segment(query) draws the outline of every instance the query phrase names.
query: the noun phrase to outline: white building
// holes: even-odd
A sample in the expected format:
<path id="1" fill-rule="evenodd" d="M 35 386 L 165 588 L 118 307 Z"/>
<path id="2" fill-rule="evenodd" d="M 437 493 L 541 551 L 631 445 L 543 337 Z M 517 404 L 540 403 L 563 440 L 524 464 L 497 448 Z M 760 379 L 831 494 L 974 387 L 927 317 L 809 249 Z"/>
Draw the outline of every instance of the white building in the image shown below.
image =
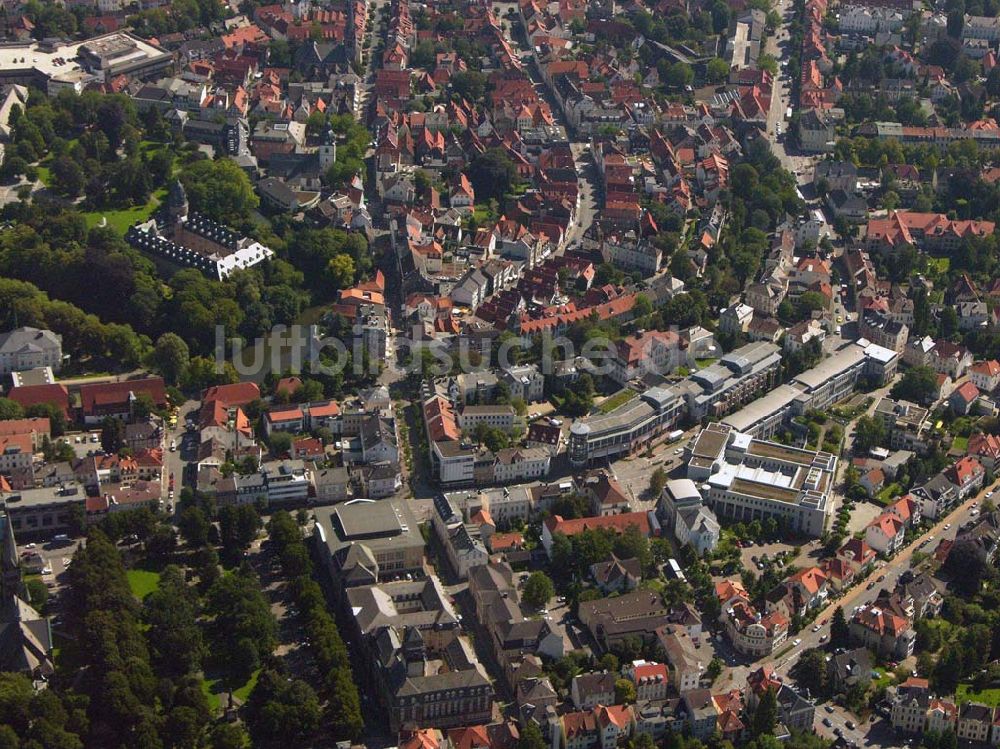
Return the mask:
<path id="1" fill-rule="evenodd" d="M 715 423 L 703 429 L 689 449 L 688 478 L 701 485 L 701 493 L 707 503 L 718 515 L 742 522 L 775 518 L 787 531 L 817 537 L 822 535 L 833 512 L 833 491 L 838 459 L 830 453 L 800 449 L 755 439 L 726 425 Z"/>
<path id="2" fill-rule="evenodd" d="M 62 367 L 62 337 L 50 331 L 31 327 L 22 327 L 5 333 L 0 334 L 0 375 L 37 368 L 50 367 L 55 373 Z"/>

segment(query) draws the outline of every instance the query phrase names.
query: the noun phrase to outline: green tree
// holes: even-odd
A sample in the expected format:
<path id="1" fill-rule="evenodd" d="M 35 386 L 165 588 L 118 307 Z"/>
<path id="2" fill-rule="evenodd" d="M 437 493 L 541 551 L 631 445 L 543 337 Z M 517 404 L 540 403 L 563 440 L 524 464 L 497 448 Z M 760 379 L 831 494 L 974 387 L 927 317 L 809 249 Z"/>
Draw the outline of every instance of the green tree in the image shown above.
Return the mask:
<path id="1" fill-rule="evenodd" d="M 341 289 L 349 287 L 354 283 L 355 273 L 355 268 L 353 260 L 351 256 L 347 254 L 341 254 L 333 257 L 329 261 L 327 270 L 329 279 L 334 288 Z"/>
<path id="2" fill-rule="evenodd" d="M 53 160 L 51 167 L 51 173 L 53 182 L 52 187 L 56 192 L 71 198 L 80 195 L 86 182 L 86 177 L 83 170 L 75 160 L 67 156 L 60 156 Z"/>
<path id="3" fill-rule="evenodd" d="M 850 640 L 849 627 L 842 606 L 837 606 L 834 611 L 831 619 L 830 642 L 831 646 L 836 647 L 846 647 Z"/>
<path id="4" fill-rule="evenodd" d="M 350 668 L 343 666 L 333 668 L 328 679 L 327 688 L 329 699 L 326 715 L 335 737 L 340 740 L 353 740 L 359 738 L 364 728 L 364 723 L 358 691 L 355 685 Z"/>
<path id="5" fill-rule="evenodd" d="M 668 478 L 666 472 L 662 467 L 658 467 L 651 475 L 650 480 L 650 491 L 653 497 L 658 497 L 661 493 L 666 485 Z"/>
<path id="6" fill-rule="evenodd" d="M 255 739 L 263 743 L 276 741 L 291 742 L 311 736 L 320 726 L 321 711 L 319 700 L 314 690 L 305 682 L 298 680 L 289 680 L 275 671 L 268 669 L 261 673 L 256 684 L 249 697 L 246 705 L 247 719 Z"/>
<path id="7" fill-rule="evenodd" d="M 110 454 L 116 454 L 122 448 L 124 439 L 124 424 L 122 420 L 108 415 L 102 422 L 101 437 L 101 444 L 104 451 Z"/>
<path id="8" fill-rule="evenodd" d="M 615 704 L 622 705 L 635 703 L 637 697 L 636 688 L 631 680 L 624 678 L 620 678 L 615 681 Z"/>
<path id="9" fill-rule="evenodd" d="M 211 528 L 211 524 L 200 507 L 194 506 L 183 510 L 178 519 L 178 527 L 181 534 L 189 546 L 193 548 L 199 548 L 207 545 Z"/>
<path id="10" fill-rule="evenodd" d="M 517 744 L 517 749 L 544 749 L 548 746 L 543 737 L 537 723 L 529 720 L 525 722 L 521 729 Z"/>
<path id="11" fill-rule="evenodd" d="M 246 549 L 255 538 L 262 527 L 262 522 L 256 508 L 251 504 L 235 506 L 226 506 L 219 511 L 220 536 L 224 549 L 231 554 Z"/>
<path id="12" fill-rule="evenodd" d="M 553 582 L 544 572 L 536 571 L 531 574 L 525 582 L 522 594 L 522 599 L 525 603 L 534 608 L 539 609 L 543 608 L 555 593 Z"/>
<path id="13" fill-rule="evenodd" d="M 7 398 L 0 397 L 0 420 L 10 420 L 23 418 L 25 414 L 22 406 L 18 403 Z"/>
<path id="14" fill-rule="evenodd" d="M 817 292 L 811 291 L 807 291 L 799 297 L 796 308 L 798 319 L 801 320 L 809 319 L 813 311 L 821 311 L 827 308 L 827 301 L 825 297 Z"/>
<path id="15" fill-rule="evenodd" d="M 201 160 L 192 162 L 182 170 L 180 177 L 188 196 L 192 208 L 223 224 L 238 225 L 249 219 L 251 212 L 259 206 L 259 200 L 247 175 L 234 161 L 227 157 L 215 160 Z"/>
<path id="16" fill-rule="evenodd" d="M 706 76 L 709 82 L 715 84 L 721 83 L 725 81 L 729 75 L 730 67 L 728 63 L 723 58 L 713 58 L 707 63 L 706 70 Z"/>
<path id="17" fill-rule="evenodd" d="M 190 353 L 187 343 L 177 335 L 171 332 L 167 332 L 158 337 L 153 353 L 153 363 L 155 367 L 169 384 L 176 384 L 182 380 L 190 361 Z"/>
<path id="18" fill-rule="evenodd" d="M 886 442 L 887 436 L 883 420 L 865 415 L 860 418 L 856 425 L 854 436 L 854 450 L 856 454 L 865 454 L 873 448 L 880 447 Z"/>
<path id="19" fill-rule="evenodd" d="M 517 179 L 517 173 L 514 164 L 503 150 L 499 148 L 491 148 L 474 157 L 468 168 L 468 176 L 472 183 L 475 193 L 477 202 L 487 202 L 492 199 L 501 200 L 512 188 Z"/>
<path id="20" fill-rule="evenodd" d="M 985 549 L 973 539 L 968 538 L 956 540 L 949 552 L 944 566 L 945 570 L 951 573 L 953 578 L 952 584 L 960 595 L 969 598 L 979 592 L 989 567 Z"/>
<path id="21" fill-rule="evenodd" d="M 293 438 L 290 433 L 282 431 L 273 431 L 268 440 L 271 454 L 275 456 L 282 456 L 290 453 L 292 445 Z"/>
<path id="22" fill-rule="evenodd" d="M 722 672 L 724 665 L 721 659 L 717 657 L 713 657 L 709 663 L 705 673 L 706 678 L 713 684 Z"/>
<path id="23" fill-rule="evenodd" d="M 804 652 L 793 668 L 792 674 L 799 686 L 807 688 L 814 697 L 824 696 L 827 692 L 826 675 L 826 655 L 821 649 L 813 648 Z"/>
<path id="24" fill-rule="evenodd" d="M 925 366 L 917 366 L 907 370 L 902 377 L 893 387 L 891 391 L 891 396 L 896 399 L 903 399 L 919 403 L 930 403 L 934 400 L 937 389 L 937 376 L 933 369 Z"/>
<path id="25" fill-rule="evenodd" d="M 211 749 L 250 749 L 250 737 L 239 723 L 230 723 L 220 722 L 210 728 L 208 734 L 208 741 Z"/>

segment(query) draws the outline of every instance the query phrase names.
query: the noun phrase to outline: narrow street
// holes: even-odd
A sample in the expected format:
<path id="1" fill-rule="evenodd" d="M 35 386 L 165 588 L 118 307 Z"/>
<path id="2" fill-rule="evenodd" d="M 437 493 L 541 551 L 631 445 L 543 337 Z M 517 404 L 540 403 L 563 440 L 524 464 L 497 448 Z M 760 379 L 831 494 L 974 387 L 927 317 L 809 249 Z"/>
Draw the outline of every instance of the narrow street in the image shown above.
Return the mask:
<path id="1" fill-rule="evenodd" d="M 540 98 L 548 104 L 556 124 L 565 128 L 568 136 L 577 174 L 580 194 L 579 206 L 576 215 L 567 232 L 564 247 L 568 248 L 580 241 L 592 225 L 597 212 L 600 189 L 599 174 L 589 150 L 589 141 L 578 136 L 572 130 L 556 99 L 542 78 L 532 51 L 517 39 L 513 38 L 508 30 L 504 32 L 510 44 L 521 52 L 521 57 L 523 61 L 530 57 L 524 64 L 524 68 Z"/>

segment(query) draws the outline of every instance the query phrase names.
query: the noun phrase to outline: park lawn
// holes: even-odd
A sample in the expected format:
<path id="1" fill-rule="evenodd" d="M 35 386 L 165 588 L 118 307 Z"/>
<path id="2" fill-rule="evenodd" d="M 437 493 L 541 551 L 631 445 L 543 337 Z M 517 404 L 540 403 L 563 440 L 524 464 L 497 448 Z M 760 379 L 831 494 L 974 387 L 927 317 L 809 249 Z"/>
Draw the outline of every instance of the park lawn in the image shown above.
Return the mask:
<path id="1" fill-rule="evenodd" d="M 52 177 L 50 167 L 40 164 L 36 167 L 39 178 L 46 187 L 51 187 L 52 183 Z"/>
<path id="2" fill-rule="evenodd" d="M 958 453 L 964 454 L 967 452 L 969 439 L 966 437 L 959 436 L 954 438 L 952 444 L 952 451 Z"/>
<path id="3" fill-rule="evenodd" d="M 972 701 L 984 704 L 990 707 L 996 707 L 1000 706 L 1000 688 L 987 689 L 980 692 L 973 691 L 970 684 L 959 684 L 956 690 L 956 702 L 960 705 Z"/>
<path id="4" fill-rule="evenodd" d="M 697 359 L 696 363 L 699 369 L 703 369 L 717 362 L 719 358 L 704 358 L 702 359 Z"/>
<path id="5" fill-rule="evenodd" d="M 607 413 L 637 397 L 638 393 L 630 389 L 623 389 L 605 399 L 599 406 L 600 413 Z"/>
<path id="6" fill-rule="evenodd" d="M 210 707 L 214 711 L 218 711 L 224 704 L 228 690 L 223 675 L 216 675 L 211 677 L 205 676 L 201 682 L 201 688 L 207 699 Z M 244 703 L 257 682 L 261 669 L 254 671 L 245 684 L 233 690 L 234 697 Z"/>
<path id="7" fill-rule="evenodd" d="M 159 572 L 137 569 L 131 569 L 126 571 L 127 580 L 133 595 L 142 600 L 147 596 L 158 588 L 160 576 Z"/>
<path id="8" fill-rule="evenodd" d="M 107 218 L 107 224 L 119 234 L 123 236 L 132 225 L 147 220 L 159 206 L 161 202 L 166 196 L 166 188 L 161 188 L 153 193 L 145 205 L 125 209 L 104 211 L 100 210 L 83 213 L 88 229 L 99 225 L 102 217 Z"/>

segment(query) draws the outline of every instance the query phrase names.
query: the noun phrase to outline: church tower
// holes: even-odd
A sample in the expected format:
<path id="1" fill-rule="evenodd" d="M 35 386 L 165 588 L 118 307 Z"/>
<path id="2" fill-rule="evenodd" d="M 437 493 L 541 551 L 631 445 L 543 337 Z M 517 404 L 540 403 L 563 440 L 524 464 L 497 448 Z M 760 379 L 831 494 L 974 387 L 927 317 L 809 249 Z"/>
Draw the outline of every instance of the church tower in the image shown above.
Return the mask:
<path id="1" fill-rule="evenodd" d="M 319 148 L 319 164 L 322 171 L 325 172 L 333 165 L 336 159 L 336 137 L 332 128 L 328 125 L 323 135 L 321 144 Z"/>
<path id="2" fill-rule="evenodd" d="M 189 207 L 185 189 L 179 180 L 176 180 L 169 189 L 167 203 L 168 215 L 172 225 L 187 218 Z"/>

